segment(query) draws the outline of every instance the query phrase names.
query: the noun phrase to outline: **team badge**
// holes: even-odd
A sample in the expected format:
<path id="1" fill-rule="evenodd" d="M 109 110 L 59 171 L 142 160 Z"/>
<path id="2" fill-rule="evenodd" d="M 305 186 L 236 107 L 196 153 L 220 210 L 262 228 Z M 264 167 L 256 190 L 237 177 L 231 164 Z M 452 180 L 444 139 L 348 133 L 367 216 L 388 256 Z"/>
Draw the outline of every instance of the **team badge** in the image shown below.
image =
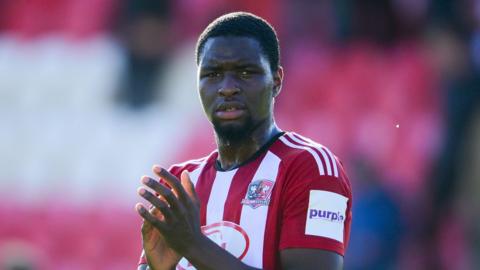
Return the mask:
<path id="1" fill-rule="evenodd" d="M 271 193 L 275 182 L 268 180 L 255 180 L 250 183 L 248 187 L 246 196 L 241 203 L 245 205 L 248 205 L 254 209 L 260 206 L 265 206 L 269 205 Z"/>

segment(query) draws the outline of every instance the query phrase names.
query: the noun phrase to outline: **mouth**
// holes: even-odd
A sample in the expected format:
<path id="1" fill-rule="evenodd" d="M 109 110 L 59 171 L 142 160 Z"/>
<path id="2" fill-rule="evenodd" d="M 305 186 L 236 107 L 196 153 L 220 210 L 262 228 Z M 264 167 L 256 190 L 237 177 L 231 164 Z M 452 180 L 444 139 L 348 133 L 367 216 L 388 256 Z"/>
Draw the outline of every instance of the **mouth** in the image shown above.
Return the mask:
<path id="1" fill-rule="evenodd" d="M 226 102 L 218 105 L 216 110 L 215 111 L 215 116 L 220 119 L 225 120 L 233 120 L 237 119 L 241 117 L 245 114 L 245 107 L 242 103 L 236 102 Z"/>

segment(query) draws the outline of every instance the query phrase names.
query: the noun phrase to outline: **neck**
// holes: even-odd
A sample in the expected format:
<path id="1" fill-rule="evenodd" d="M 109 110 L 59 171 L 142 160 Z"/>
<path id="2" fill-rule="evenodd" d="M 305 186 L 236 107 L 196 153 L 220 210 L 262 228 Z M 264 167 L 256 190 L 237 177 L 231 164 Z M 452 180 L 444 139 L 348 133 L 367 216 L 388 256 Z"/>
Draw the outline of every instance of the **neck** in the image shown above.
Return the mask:
<path id="1" fill-rule="evenodd" d="M 216 139 L 219 156 L 218 158 L 223 170 L 229 170 L 238 166 L 245 162 L 251 157 L 274 136 L 281 132 L 280 130 L 273 121 L 268 121 L 267 125 L 262 125 L 255 129 L 254 129 L 252 133 L 239 140 L 233 141 L 229 141 L 228 138 L 222 138 L 216 135 Z"/>

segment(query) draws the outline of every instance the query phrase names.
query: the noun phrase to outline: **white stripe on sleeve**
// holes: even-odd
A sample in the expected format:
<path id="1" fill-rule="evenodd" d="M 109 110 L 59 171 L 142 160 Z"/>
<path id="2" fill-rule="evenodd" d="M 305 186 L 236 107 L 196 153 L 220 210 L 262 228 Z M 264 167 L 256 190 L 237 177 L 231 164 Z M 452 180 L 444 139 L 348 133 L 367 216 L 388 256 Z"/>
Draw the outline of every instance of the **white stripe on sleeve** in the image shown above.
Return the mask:
<path id="1" fill-rule="evenodd" d="M 321 154 L 325 163 L 327 171 L 327 175 L 332 176 L 332 167 L 328 158 L 327 154 L 324 149 L 315 145 L 305 142 L 298 138 L 290 134 L 288 134 L 289 138 L 301 145 L 306 146 L 312 147 L 319 151 Z"/>
<path id="2" fill-rule="evenodd" d="M 310 148 L 311 147 L 297 145 L 292 143 L 282 136 L 282 137 L 279 138 L 284 144 L 292 148 L 300 149 L 308 151 L 314 158 L 317 164 L 319 170 L 319 174 L 321 175 L 325 175 L 325 173 L 323 165 L 321 160 L 317 153 Z"/>

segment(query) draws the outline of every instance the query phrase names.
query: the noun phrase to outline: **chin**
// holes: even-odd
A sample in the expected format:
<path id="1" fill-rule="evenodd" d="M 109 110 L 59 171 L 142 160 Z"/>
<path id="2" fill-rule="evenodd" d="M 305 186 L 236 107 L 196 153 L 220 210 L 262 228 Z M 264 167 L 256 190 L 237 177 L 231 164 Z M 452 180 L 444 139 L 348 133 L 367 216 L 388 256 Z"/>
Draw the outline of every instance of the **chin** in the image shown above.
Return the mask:
<path id="1" fill-rule="evenodd" d="M 238 141 L 244 138 L 249 135 L 252 131 L 253 127 L 254 126 L 252 122 L 247 120 L 248 121 L 234 122 L 223 122 L 221 123 L 217 122 L 213 122 L 214 129 L 218 137 L 225 140 L 232 141 Z"/>

